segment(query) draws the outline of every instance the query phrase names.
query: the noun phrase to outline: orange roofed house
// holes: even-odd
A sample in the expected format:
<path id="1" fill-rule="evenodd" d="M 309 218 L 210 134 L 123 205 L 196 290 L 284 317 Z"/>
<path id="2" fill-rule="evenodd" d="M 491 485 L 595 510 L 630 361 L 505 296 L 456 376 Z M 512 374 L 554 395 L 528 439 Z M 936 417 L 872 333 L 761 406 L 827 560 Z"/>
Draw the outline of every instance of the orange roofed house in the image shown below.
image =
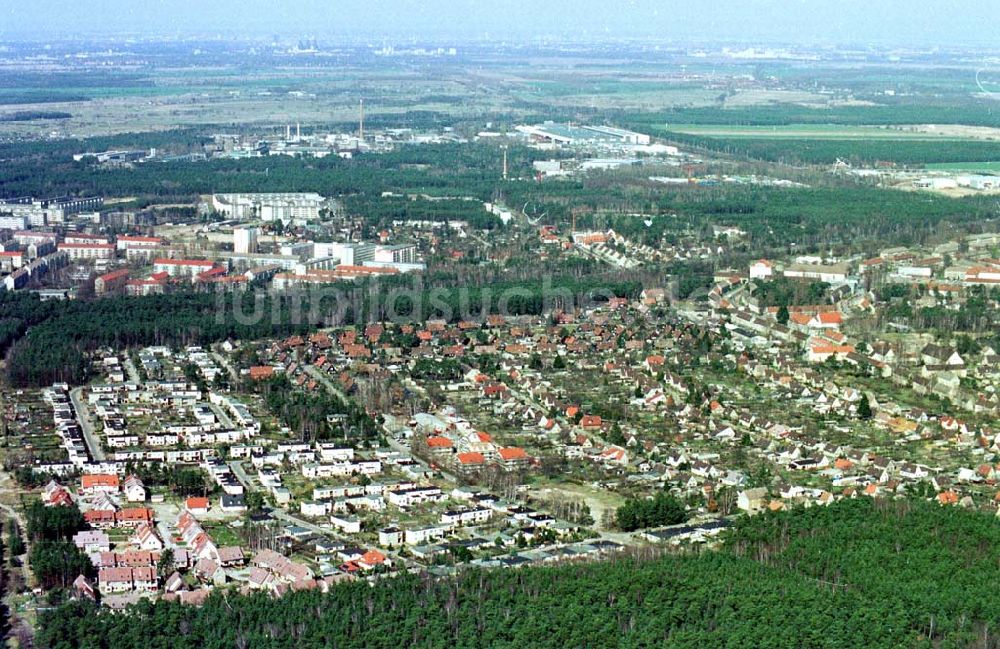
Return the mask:
<path id="1" fill-rule="evenodd" d="M 446 437 L 440 436 L 431 436 L 427 438 L 427 447 L 433 452 L 450 452 L 453 447 L 452 441 Z"/>
<path id="2" fill-rule="evenodd" d="M 790 324 L 794 325 L 802 329 L 838 329 L 842 323 L 842 314 L 835 311 L 826 311 L 813 314 L 798 312 L 790 314 Z"/>
<path id="3" fill-rule="evenodd" d="M 249 376 L 251 380 L 264 380 L 272 378 L 274 375 L 274 368 L 271 366 L 254 366 L 249 369 Z"/>
<path id="4" fill-rule="evenodd" d="M 457 461 L 462 468 L 477 468 L 483 466 L 485 462 L 484 454 L 477 452 L 466 452 L 457 454 Z"/>
<path id="5" fill-rule="evenodd" d="M 531 461 L 531 457 L 521 448 L 517 447 L 508 447 L 499 449 L 498 454 L 502 465 L 508 468 L 512 468 L 525 465 Z"/>
<path id="6" fill-rule="evenodd" d="M 80 493 L 84 495 L 91 495 L 101 493 L 108 493 L 117 494 L 120 489 L 120 481 L 118 475 L 92 474 L 88 474 L 81 477 L 81 484 Z"/>
<path id="7" fill-rule="evenodd" d="M 839 345 L 820 340 L 815 340 L 810 342 L 807 354 L 807 360 L 810 362 L 822 362 L 831 357 L 835 357 L 839 359 L 843 359 L 849 354 L 855 351 L 854 345 Z"/>

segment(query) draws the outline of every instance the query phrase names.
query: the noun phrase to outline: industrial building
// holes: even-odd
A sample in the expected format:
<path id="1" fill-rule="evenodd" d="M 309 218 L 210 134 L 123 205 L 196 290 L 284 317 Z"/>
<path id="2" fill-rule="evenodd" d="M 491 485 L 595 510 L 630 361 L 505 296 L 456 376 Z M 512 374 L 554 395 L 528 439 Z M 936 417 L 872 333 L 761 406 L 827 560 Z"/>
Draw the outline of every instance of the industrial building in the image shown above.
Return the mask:
<path id="1" fill-rule="evenodd" d="M 570 146 L 601 145 L 605 146 L 622 145 L 650 145 L 651 139 L 649 135 L 606 126 L 581 126 L 570 124 L 561 124 L 553 122 L 546 122 L 538 125 L 522 125 L 516 127 L 516 131 L 537 142 Z"/>

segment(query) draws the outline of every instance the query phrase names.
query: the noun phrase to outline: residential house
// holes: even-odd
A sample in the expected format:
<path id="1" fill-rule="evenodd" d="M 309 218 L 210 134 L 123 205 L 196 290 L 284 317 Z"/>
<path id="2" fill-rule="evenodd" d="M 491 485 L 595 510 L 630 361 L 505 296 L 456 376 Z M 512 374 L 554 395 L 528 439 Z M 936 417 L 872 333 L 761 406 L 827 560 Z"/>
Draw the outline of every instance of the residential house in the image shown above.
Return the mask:
<path id="1" fill-rule="evenodd" d="M 147 496 L 147 492 L 141 479 L 134 475 L 130 475 L 124 481 L 123 490 L 126 500 L 130 502 L 144 502 Z"/>

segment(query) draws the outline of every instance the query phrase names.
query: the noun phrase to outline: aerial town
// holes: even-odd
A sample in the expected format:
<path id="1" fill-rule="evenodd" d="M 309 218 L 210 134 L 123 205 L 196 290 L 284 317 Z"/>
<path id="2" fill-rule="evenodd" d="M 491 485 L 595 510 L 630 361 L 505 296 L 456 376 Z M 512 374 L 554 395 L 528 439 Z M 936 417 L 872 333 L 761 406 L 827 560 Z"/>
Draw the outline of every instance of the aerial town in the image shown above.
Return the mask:
<path id="1" fill-rule="evenodd" d="M 117 35 L 42 40 L 0 30 L 0 634 L 11 647 L 788 646 L 997 647 L 994 578 L 1000 576 L 1000 129 L 995 50 L 964 41 L 830 46 L 732 40 L 540 39 L 323 38 L 276 24 L 257 36 Z"/>

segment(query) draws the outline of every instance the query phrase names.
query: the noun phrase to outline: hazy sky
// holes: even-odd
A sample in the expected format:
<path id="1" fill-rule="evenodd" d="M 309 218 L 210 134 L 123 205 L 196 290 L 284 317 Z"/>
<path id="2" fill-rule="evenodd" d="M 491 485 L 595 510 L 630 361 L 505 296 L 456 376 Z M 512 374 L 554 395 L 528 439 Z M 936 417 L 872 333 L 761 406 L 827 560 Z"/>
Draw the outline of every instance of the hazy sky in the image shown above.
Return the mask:
<path id="1" fill-rule="evenodd" d="M 238 35 L 310 35 L 321 39 L 335 34 L 363 37 L 441 35 L 474 40 L 488 35 L 494 39 L 547 35 L 594 38 L 605 34 L 616 37 L 631 35 L 676 40 L 730 40 L 822 43 L 883 43 L 951 45 L 994 43 L 1000 19 L 1000 2 L 993 0 L 708 0 L 405 0 L 0 0 L 0 36 L 46 36 L 81 33 L 117 34 L 125 32 L 155 34 L 176 33 Z"/>

